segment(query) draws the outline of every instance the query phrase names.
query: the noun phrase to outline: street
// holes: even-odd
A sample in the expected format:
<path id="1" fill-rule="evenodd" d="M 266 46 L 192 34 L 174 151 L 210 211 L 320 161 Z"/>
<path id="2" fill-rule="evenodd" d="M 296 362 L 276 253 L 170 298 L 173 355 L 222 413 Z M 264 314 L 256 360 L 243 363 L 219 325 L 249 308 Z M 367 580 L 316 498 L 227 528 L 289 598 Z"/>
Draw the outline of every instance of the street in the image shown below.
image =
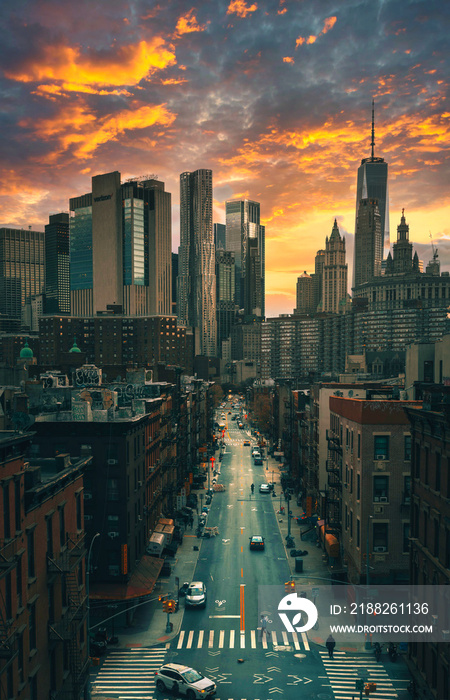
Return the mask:
<path id="1" fill-rule="evenodd" d="M 108 693 L 107 697 L 166 700 L 174 697 L 167 691 L 160 693 L 155 687 L 154 671 L 164 663 L 185 664 L 198 670 L 217 684 L 216 700 L 298 700 L 356 700 L 360 697 L 355 685 L 360 678 L 377 683 L 377 691 L 369 697 L 381 700 L 404 700 L 409 677 L 403 664 L 397 664 L 389 674 L 383 663 L 377 663 L 372 654 L 354 656 L 337 649 L 332 660 L 326 650 L 311 643 L 306 633 L 299 634 L 272 630 L 270 617 L 267 622 L 267 634 L 263 634 L 258 615 L 258 587 L 264 585 L 283 585 L 291 576 L 277 520 L 280 493 L 274 499 L 271 493 L 259 493 L 259 485 L 271 480 L 265 466 L 255 466 L 250 452 L 255 443 L 250 437 L 250 431 L 238 429 L 237 421 L 227 420 L 224 455 L 220 464 L 219 482 L 225 486 L 225 491 L 214 493 L 206 526 L 218 528 L 218 536 L 201 539 L 201 549 L 193 580 L 205 582 L 207 589 L 207 601 L 204 609 L 185 607 L 180 633 L 170 643 L 151 649 L 118 650 L 110 654 L 95 681 L 95 693 Z M 249 539 L 254 535 L 261 535 L 265 541 L 264 551 L 249 551 Z M 251 446 L 243 446 L 244 440 L 251 440 Z M 253 482 L 255 487 L 253 495 L 250 487 Z"/>

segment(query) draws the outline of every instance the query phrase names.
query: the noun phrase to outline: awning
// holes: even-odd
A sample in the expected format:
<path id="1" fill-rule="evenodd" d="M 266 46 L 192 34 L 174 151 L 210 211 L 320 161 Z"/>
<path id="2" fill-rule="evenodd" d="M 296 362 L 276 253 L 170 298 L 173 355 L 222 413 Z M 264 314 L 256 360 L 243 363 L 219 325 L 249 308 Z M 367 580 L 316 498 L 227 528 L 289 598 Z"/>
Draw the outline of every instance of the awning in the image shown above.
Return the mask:
<path id="1" fill-rule="evenodd" d="M 128 582 L 126 583 L 107 583 L 91 584 L 89 598 L 93 600 L 114 600 L 118 601 L 131 600 L 151 594 L 153 590 L 165 560 L 154 557 L 144 555 L 135 568 Z"/>
<path id="2" fill-rule="evenodd" d="M 333 535 L 329 533 L 325 533 L 325 549 L 328 555 L 332 558 L 338 558 L 340 554 L 339 540 Z"/>

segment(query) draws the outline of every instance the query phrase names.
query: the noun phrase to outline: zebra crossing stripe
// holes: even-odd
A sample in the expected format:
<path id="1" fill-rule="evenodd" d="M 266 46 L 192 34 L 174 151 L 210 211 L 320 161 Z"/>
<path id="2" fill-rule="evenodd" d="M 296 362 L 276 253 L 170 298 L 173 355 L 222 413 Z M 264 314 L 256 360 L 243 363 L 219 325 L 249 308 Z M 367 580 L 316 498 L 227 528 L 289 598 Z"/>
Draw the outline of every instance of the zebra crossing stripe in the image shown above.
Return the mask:
<path id="1" fill-rule="evenodd" d="M 241 632 L 240 637 L 240 647 L 241 649 L 245 648 L 245 632 Z"/>
<path id="2" fill-rule="evenodd" d="M 230 634 L 229 645 L 230 649 L 232 649 L 234 648 L 235 638 L 235 630 L 230 630 Z"/>
<path id="3" fill-rule="evenodd" d="M 188 637 L 187 648 L 191 648 L 192 647 L 192 643 L 194 635 L 194 631 L 192 629 L 189 633 Z"/>
<path id="4" fill-rule="evenodd" d="M 208 648 L 212 648 L 214 643 L 214 630 L 210 630 L 209 636 L 208 647 Z"/>
<path id="5" fill-rule="evenodd" d="M 283 644 L 286 646 L 290 645 L 289 644 L 287 633 L 286 631 L 282 631 Z"/>
<path id="6" fill-rule="evenodd" d="M 307 636 L 305 632 L 302 632 L 301 634 L 302 640 L 304 644 L 306 650 L 309 651 L 310 649 L 310 648 Z"/>
<path id="7" fill-rule="evenodd" d="M 251 630 L 251 648 L 256 648 L 256 632 L 255 630 Z"/>
<path id="8" fill-rule="evenodd" d="M 295 632 L 293 633 L 292 633 L 295 650 L 297 650 L 297 652 L 300 648 L 300 645 L 298 639 L 297 633 Z"/>
<path id="9" fill-rule="evenodd" d="M 198 639 L 197 648 L 201 648 L 201 647 L 203 643 L 204 631 L 202 630 L 200 630 Z"/>
<path id="10" fill-rule="evenodd" d="M 177 649 L 183 648 L 182 647 L 185 634 L 185 631 L 181 631 L 179 637 L 177 647 Z"/>
<path id="11" fill-rule="evenodd" d="M 266 635 L 263 631 L 262 634 L 262 645 L 263 649 L 267 649 L 268 648 L 267 639 L 267 633 Z"/>
<path id="12" fill-rule="evenodd" d="M 272 643 L 275 647 L 276 646 L 278 645 L 276 632 L 274 631 L 272 631 L 271 634 L 272 639 Z"/>
<path id="13" fill-rule="evenodd" d="M 225 632 L 224 630 L 221 630 L 219 636 L 219 647 L 221 650 L 224 646 L 224 642 Z"/>

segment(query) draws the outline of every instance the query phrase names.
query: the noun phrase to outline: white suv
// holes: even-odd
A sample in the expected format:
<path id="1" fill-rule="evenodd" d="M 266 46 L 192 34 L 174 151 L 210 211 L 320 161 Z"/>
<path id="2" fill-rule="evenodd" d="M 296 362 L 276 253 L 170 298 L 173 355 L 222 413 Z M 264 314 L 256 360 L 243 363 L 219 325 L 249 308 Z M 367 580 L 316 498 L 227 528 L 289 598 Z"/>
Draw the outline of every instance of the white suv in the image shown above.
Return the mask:
<path id="1" fill-rule="evenodd" d="M 156 680 L 156 686 L 159 691 L 163 692 L 167 689 L 171 690 L 174 694 L 180 693 L 184 694 L 190 700 L 208 697 L 214 695 L 216 691 L 216 686 L 214 682 L 204 676 L 199 672 L 187 666 L 179 664 L 170 663 L 163 666 L 155 672 Z"/>

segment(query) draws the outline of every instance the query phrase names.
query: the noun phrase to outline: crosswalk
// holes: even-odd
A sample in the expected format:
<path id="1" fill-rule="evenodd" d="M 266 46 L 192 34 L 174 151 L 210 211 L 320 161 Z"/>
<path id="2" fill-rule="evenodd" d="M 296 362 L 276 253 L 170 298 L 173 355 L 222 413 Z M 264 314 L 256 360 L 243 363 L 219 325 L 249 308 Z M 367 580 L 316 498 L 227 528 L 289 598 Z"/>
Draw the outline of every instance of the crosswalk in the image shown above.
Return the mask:
<path id="1" fill-rule="evenodd" d="M 271 631 L 262 635 L 260 629 L 254 629 L 246 631 L 232 630 L 183 630 L 178 634 L 177 649 L 255 649 L 259 648 L 266 649 L 271 649 L 275 647 L 289 647 L 293 650 L 299 651 L 300 649 L 309 651 L 310 647 L 306 633 L 297 634 L 296 632 L 291 633 Z"/>
<path id="2" fill-rule="evenodd" d="M 153 700 L 156 686 L 154 672 L 163 665 L 167 651 L 165 647 L 157 647 L 153 648 L 142 648 L 118 650 L 111 650 L 91 683 L 91 694 L 94 699 L 96 695 L 105 696 L 122 700 Z"/>
<path id="3" fill-rule="evenodd" d="M 333 659 L 328 658 L 328 651 L 319 651 L 324 665 L 328 680 L 333 691 L 335 700 L 353 700 L 360 693 L 356 689 L 356 681 L 363 678 L 365 682 L 376 683 L 376 691 L 370 694 L 371 700 L 397 700 L 399 695 L 382 664 L 370 657 L 362 656 L 358 657 L 352 656 L 346 656 L 345 652 L 334 652 Z"/>

